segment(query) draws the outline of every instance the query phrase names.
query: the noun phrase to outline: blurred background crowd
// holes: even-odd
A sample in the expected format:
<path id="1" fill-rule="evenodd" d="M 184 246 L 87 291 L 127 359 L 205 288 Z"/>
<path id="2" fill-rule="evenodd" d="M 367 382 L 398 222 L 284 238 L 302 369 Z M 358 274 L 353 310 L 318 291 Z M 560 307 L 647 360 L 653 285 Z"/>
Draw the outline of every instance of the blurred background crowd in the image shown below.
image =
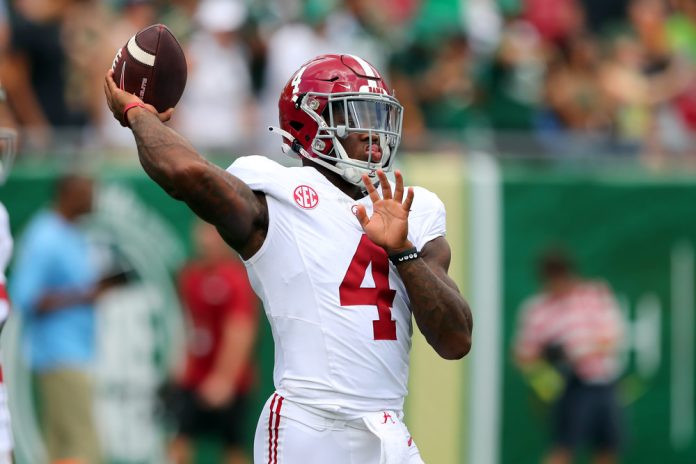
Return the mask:
<path id="1" fill-rule="evenodd" d="M 183 43 L 189 63 L 188 85 L 174 121 L 175 127 L 208 153 L 218 152 L 279 154 L 278 141 L 267 135 L 266 126 L 276 123 L 278 93 L 298 64 L 322 52 L 348 52 L 362 56 L 386 73 L 405 109 L 403 148 L 407 150 L 456 151 L 480 149 L 512 156 L 640 156 L 657 166 L 668 157 L 691 161 L 696 123 L 696 2 L 689 0 L 322 0 L 169 0 L 4 0 L 0 2 L 0 75 L 18 125 L 26 135 L 21 145 L 23 152 L 41 152 L 57 146 L 103 148 L 131 147 L 131 137 L 110 118 L 102 97 L 102 78 L 116 51 L 140 28 L 156 22 L 166 23 Z"/>

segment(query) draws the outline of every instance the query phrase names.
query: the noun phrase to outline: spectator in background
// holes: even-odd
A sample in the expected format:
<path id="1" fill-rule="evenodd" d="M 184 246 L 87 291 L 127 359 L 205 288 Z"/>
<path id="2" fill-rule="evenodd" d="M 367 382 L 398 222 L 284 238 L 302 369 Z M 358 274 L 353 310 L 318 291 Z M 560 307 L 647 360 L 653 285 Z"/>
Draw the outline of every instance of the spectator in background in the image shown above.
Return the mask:
<path id="1" fill-rule="evenodd" d="M 640 41 L 645 53 L 644 65 L 647 73 L 656 72 L 668 67 L 672 54 L 672 50 L 667 30 L 667 6 L 664 0 L 631 0 L 628 6 L 628 20 Z"/>
<path id="2" fill-rule="evenodd" d="M 9 292 L 22 316 L 23 326 L 23 342 L 37 387 L 45 442 L 51 462 L 63 460 L 88 464 L 101 463 L 101 455 L 93 416 L 91 387 L 88 369 L 95 355 L 95 324 L 94 301 L 106 290 L 121 281 L 122 275 L 98 280 L 98 272 L 92 259 L 86 235 L 79 225 L 79 220 L 92 211 L 94 181 L 89 177 L 72 173 L 58 180 L 52 209 L 41 212 L 33 219 L 27 228 L 19 248 Z"/>
<path id="3" fill-rule="evenodd" d="M 549 362 L 565 377 L 565 389 L 556 403 L 553 424 L 553 448 L 545 462 L 549 464 L 563 464 L 572 462 L 575 454 L 581 446 L 589 444 L 595 453 L 594 463 L 607 464 L 617 462 L 621 427 L 618 401 L 616 397 L 615 382 L 619 374 L 617 354 L 623 338 L 623 317 L 610 290 L 603 282 L 584 280 L 576 275 L 573 264 L 563 250 L 551 249 L 545 252 L 539 261 L 539 272 L 543 286 L 542 291 L 524 303 L 515 345 L 516 360 L 523 370 L 528 370 L 543 359 Z"/>
<path id="4" fill-rule="evenodd" d="M 583 33 L 585 29 L 585 13 L 579 0 L 524 0 L 523 11 L 523 17 L 533 25 L 545 41 L 562 44 L 572 37 Z"/>
<path id="5" fill-rule="evenodd" d="M 278 125 L 278 96 L 287 82 L 288 77 L 303 63 L 318 55 L 331 52 L 333 48 L 327 36 L 326 23 L 327 16 L 333 7 L 333 0 L 308 0 L 304 5 L 298 19 L 286 22 L 270 34 L 267 40 L 267 49 L 263 83 L 260 94 L 260 105 L 262 122 L 257 129 L 259 143 L 264 145 L 263 152 L 268 153 L 271 157 L 280 161 L 286 159 L 285 155 L 279 150 L 277 140 L 267 137 L 268 127 Z"/>
<path id="6" fill-rule="evenodd" d="M 253 98 L 251 78 L 247 54 L 239 35 L 239 30 L 247 18 L 247 8 L 242 0 L 202 0 L 194 17 L 200 27 L 193 35 L 186 51 L 190 69 L 186 90 L 178 107 L 175 121 L 179 129 L 191 142 L 208 150 L 220 150 L 233 151 L 242 150 L 248 142 L 248 134 L 255 126 L 256 110 Z"/>
<path id="7" fill-rule="evenodd" d="M 472 109 L 476 95 L 472 55 L 466 36 L 460 33 L 444 35 L 437 48 L 433 61 L 418 86 L 419 102 L 424 115 L 426 125 L 431 129 L 444 130 L 460 130 L 471 125 Z"/>
<path id="8" fill-rule="evenodd" d="M 614 109 L 613 121 L 615 133 L 624 150 L 634 155 L 641 151 L 646 134 L 650 133 L 654 117 L 653 108 L 671 96 L 670 80 L 658 77 L 651 80 L 643 74 L 643 50 L 640 44 L 634 36 L 630 34 L 622 33 L 617 35 L 609 40 L 608 55 L 604 60 L 597 75 L 598 81 L 607 99 L 605 103 L 610 104 Z"/>
<path id="9" fill-rule="evenodd" d="M 586 21 L 587 28 L 594 33 L 603 33 L 609 28 L 624 21 L 628 3 L 632 0 L 614 0 L 610 1 L 602 0 L 582 0 L 581 2 L 585 11 Z"/>
<path id="10" fill-rule="evenodd" d="M 688 62 L 692 72 L 696 64 L 696 3 L 692 0 L 672 0 L 673 10 L 667 22 L 666 29 L 672 49 L 676 55 Z M 692 158 L 695 154 L 693 148 L 696 137 L 696 83 L 695 79 L 689 79 L 685 89 L 676 98 L 674 104 L 685 126 L 689 139 L 687 143 L 688 153 Z"/>
<path id="11" fill-rule="evenodd" d="M 326 34 L 333 48 L 332 53 L 348 53 L 360 56 L 378 69 L 387 69 L 388 57 L 390 49 L 386 34 L 389 24 L 388 18 L 385 14 L 385 7 L 382 3 L 370 0 L 343 0 L 339 5 L 326 19 Z"/>
<path id="12" fill-rule="evenodd" d="M 613 121 L 612 108 L 598 80 L 598 71 L 600 64 L 599 53 L 597 45 L 593 38 L 587 35 L 581 35 L 568 38 L 566 46 L 562 48 L 557 65 L 550 68 L 546 83 L 546 93 L 549 105 L 562 127 L 567 130 L 581 132 L 609 132 Z"/>
<path id="13" fill-rule="evenodd" d="M 182 269 L 179 278 L 179 289 L 188 320 L 190 324 L 185 363 L 177 381 L 179 404 L 175 406 L 178 416 L 178 431 L 170 449 L 170 456 L 175 464 L 192 463 L 191 440 L 207 434 L 214 434 L 225 442 L 227 464 L 241 464 L 249 462 L 244 446 L 245 431 L 249 415 L 249 396 L 254 379 L 254 367 L 252 363 L 252 353 L 257 331 L 257 301 L 248 281 L 244 266 L 219 235 L 214 226 L 198 221 L 193 232 L 197 256 Z"/>
<path id="14" fill-rule="evenodd" d="M 670 0 L 671 12 L 667 18 L 666 31 L 670 45 L 674 52 L 687 57 L 691 63 L 696 63 L 696 3 L 692 0 Z"/>
<path id="15" fill-rule="evenodd" d="M 509 138 L 510 132 L 514 135 L 520 131 L 530 131 L 543 98 L 544 79 L 549 51 L 549 45 L 542 38 L 531 23 L 518 18 L 508 18 L 503 29 L 500 44 L 491 62 L 486 64 L 481 78 L 482 108 L 492 128 L 503 132 L 503 137 L 497 137 L 496 141 L 501 149 L 515 154 L 527 148 L 515 137 Z"/>
<path id="16" fill-rule="evenodd" d="M 84 51 L 71 49 L 67 43 L 74 39 L 74 27 L 69 33 L 65 27 L 66 23 L 75 23 L 73 18 L 86 16 L 79 14 L 83 10 L 96 6 L 94 0 L 81 2 L 74 0 L 37 0 L 33 1 L 15 2 L 15 10 L 11 18 L 11 36 L 9 50 L 0 70 L 8 95 L 8 100 L 21 126 L 30 133 L 23 141 L 33 149 L 46 149 L 51 141 L 53 128 L 70 129 L 80 129 L 88 123 L 89 101 L 85 86 L 75 83 L 83 77 L 84 63 L 91 63 Z M 96 22 L 97 18 L 91 13 L 89 24 Z M 72 60 L 76 57 L 86 61 L 76 63 Z"/>
<path id="17" fill-rule="evenodd" d="M 187 43 L 190 39 L 195 27 L 194 20 L 195 15 L 201 0 L 171 0 L 167 2 L 157 2 L 160 8 L 160 21 L 164 24 L 166 24 L 182 44 Z"/>
<path id="18" fill-rule="evenodd" d="M 408 111 L 404 116 L 403 129 L 408 141 L 406 147 L 414 149 L 444 150 L 454 145 L 454 151 L 460 151 L 457 143 L 463 141 L 465 131 L 476 125 L 476 101 L 478 94 L 475 80 L 474 57 L 467 38 L 461 31 L 441 31 L 440 35 L 432 33 L 427 41 L 413 43 L 407 48 L 393 56 L 390 72 L 395 93 Z M 425 130 L 438 131 L 438 137 L 427 138 Z"/>
<path id="19" fill-rule="evenodd" d="M 0 56 L 3 60 L 8 47 L 10 35 L 9 20 L 9 13 L 6 0 L 0 0 Z"/>
<path id="20" fill-rule="evenodd" d="M 107 33 L 94 34 L 101 40 L 99 56 L 94 57 L 94 60 L 89 69 L 90 80 L 93 89 L 102 92 L 101 80 L 94 73 L 111 65 L 117 51 L 126 44 L 128 40 L 140 30 L 157 22 L 157 12 L 155 0 L 118 0 L 116 13 L 111 15 Z M 110 115 L 108 111 L 101 102 L 101 98 L 95 98 L 91 101 L 95 104 L 92 113 L 92 122 L 97 136 L 93 141 L 100 147 L 114 148 L 133 147 L 132 138 L 125 137 L 121 127 Z"/>
<path id="21" fill-rule="evenodd" d="M 675 103 L 675 98 L 684 93 L 693 80 L 693 71 L 688 64 L 688 60 L 676 53 L 670 40 L 667 5 L 663 0 L 631 0 L 628 10 L 628 18 L 642 50 L 641 76 L 647 83 L 644 93 L 651 107 L 652 116 L 651 125 L 644 135 L 646 155 L 658 160 L 667 154 L 682 153 L 691 149 L 693 142 L 688 135 L 688 128 Z M 694 111 L 692 101 L 690 111 Z"/>

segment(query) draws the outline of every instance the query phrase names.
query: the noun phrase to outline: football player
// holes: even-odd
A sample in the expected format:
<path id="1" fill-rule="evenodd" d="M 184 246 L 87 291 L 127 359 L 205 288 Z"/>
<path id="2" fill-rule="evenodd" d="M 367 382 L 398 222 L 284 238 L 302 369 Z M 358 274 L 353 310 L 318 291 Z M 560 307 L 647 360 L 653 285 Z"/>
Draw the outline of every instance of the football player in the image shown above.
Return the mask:
<path id="1" fill-rule="evenodd" d="M 143 169 L 172 197 L 185 202 L 197 215 L 216 226 L 220 234 L 243 258 L 254 290 L 263 301 L 275 342 L 274 392 L 259 418 L 254 447 L 254 463 L 421 463 L 421 456 L 402 420 L 407 384 L 413 318 L 429 343 L 445 360 L 465 357 L 471 346 L 472 319 L 469 306 L 448 274 L 451 251 L 445 236 L 445 208 L 436 195 L 420 187 L 405 188 L 401 173 L 396 169 L 393 184 L 388 178 L 400 140 L 403 109 L 386 84 L 380 73 L 363 59 L 352 55 L 321 55 L 303 65 L 289 80 L 279 99 L 280 127 L 270 129 L 281 135 L 283 152 L 301 158 L 302 167 L 285 167 L 261 156 L 240 157 L 225 171 L 204 160 L 187 141 L 161 123 L 171 118 L 172 109 L 162 113 L 117 87 L 109 70 L 105 79 L 105 94 L 115 118 L 132 129 Z"/>

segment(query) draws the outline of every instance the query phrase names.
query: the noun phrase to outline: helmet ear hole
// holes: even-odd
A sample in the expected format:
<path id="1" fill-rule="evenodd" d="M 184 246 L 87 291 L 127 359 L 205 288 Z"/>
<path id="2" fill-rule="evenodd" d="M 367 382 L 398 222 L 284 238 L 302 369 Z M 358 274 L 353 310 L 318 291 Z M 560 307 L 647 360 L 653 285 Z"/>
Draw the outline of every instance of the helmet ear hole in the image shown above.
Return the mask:
<path id="1" fill-rule="evenodd" d="M 289 124 L 293 129 L 299 132 L 300 131 L 301 131 L 304 126 L 304 124 L 298 121 L 293 121 L 295 120 L 291 121 L 290 120 Z"/>

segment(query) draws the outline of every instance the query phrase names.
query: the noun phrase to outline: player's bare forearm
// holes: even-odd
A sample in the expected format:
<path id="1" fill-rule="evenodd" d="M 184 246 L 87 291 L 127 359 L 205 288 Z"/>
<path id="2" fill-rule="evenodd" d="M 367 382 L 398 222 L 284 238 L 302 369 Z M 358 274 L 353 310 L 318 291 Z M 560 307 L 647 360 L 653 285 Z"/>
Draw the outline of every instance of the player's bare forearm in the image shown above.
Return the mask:
<path id="1" fill-rule="evenodd" d="M 137 145 L 139 159 L 146 173 L 156 182 L 171 196 L 183 200 L 182 186 L 177 185 L 177 173 L 189 166 L 206 162 L 203 158 L 178 134 L 162 124 L 156 116 L 146 111 L 139 109 L 135 109 L 129 112 L 129 120 Z"/>
<path id="2" fill-rule="evenodd" d="M 427 243 L 421 251 L 422 259 L 401 262 L 396 267 L 408 293 L 412 310 L 418 326 L 428 342 L 440 356 L 446 359 L 460 359 L 469 352 L 471 344 L 472 318 L 469 306 L 461 295 L 456 285 L 447 274 L 451 256 L 449 245 L 442 236 Z M 359 204 L 354 212 L 367 236 L 376 244 L 383 247 L 389 255 L 409 249 L 414 245 L 408 240 L 408 217 L 414 197 L 413 188 L 404 189 L 403 178 L 399 170 L 395 171 L 396 186 L 393 192 L 384 172 L 378 169 L 382 198 L 366 175 L 362 176 L 363 183 L 373 203 L 373 215 L 368 217 L 364 206 Z"/>
<path id="3" fill-rule="evenodd" d="M 225 240 L 244 256 L 251 254 L 254 250 L 247 250 L 254 231 L 262 229 L 267 214 L 264 201 L 240 180 L 201 157 L 187 140 L 160 122 L 157 116 L 147 111 L 136 108 L 128 113 L 129 122 L 136 139 L 139 159 L 146 173 L 166 191 L 173 198 L 183 201 L 202 219 L 216 226 Z"/>
<path id="4" fill-rule="evenodd" d="M 447 275 L 450 254 L 449 247 L 444 238 L 438 238 L 426 245 L 422 252 L 423 259 L 408 261 L 398 264 L 397 269 L 404 283 L 408 293 L 416 323 L 428 342 L 440 356 L 446 359 L 460 359 L 470 351 L 473 322 L 469 306 L 459 291 L 456 285 Z"/>

